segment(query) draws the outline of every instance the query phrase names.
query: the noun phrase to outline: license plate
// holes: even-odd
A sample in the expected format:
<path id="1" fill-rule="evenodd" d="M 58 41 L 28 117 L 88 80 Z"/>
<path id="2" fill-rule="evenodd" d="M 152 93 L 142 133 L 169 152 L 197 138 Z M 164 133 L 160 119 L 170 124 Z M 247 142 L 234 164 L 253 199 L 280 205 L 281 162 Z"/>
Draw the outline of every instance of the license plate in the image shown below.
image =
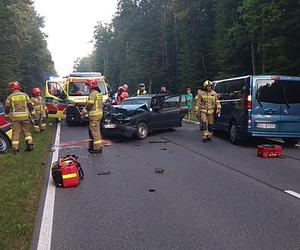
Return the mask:
<path id="1" fill-rule="evenodd" d="M 268 129 L 275 129 L 276 128 L 276 124 L 272 123 L 257 123 L 257 128 Z"/>
<path id="2" fill-rule="evenodd" d="M 111 129 L 116 128 L 116 124 L 105 124 L 104 127 L 106 129 Z"/>

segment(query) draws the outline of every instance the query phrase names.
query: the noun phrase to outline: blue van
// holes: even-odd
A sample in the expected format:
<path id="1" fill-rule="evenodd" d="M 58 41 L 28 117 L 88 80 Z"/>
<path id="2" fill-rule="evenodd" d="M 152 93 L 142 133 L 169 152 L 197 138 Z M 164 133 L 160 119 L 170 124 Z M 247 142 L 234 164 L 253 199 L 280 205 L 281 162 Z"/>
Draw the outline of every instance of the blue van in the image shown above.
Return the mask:
<path id="1" fill-rule="evenodd" d="M 238 144 L 244 139 L 250 136 L 255 137 L 282 138 L 286 144 L 293 145 L 299 143 L 300 133 L 300 77 L 284 76 L 275 76 L 253 75 L 229 79 L 214 81 L 215 91 L 218 93 L 222 107 L 222 115 L 216 120 L 215 129 L 227 131 L 230 133 L 230 139 L 233 144 Z"/>

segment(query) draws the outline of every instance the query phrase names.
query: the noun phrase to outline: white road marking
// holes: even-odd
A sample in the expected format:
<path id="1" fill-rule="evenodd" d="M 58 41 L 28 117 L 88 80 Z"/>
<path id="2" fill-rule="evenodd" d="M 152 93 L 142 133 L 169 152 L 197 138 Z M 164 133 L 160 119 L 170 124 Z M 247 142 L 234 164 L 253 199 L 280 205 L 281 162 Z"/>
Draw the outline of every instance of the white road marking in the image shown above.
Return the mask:
<path id="1" fill-rule="evenodd" d="M 56 187 L 52 184 L 51 173 L 49 174 L 47 190 L 44 207 L 42 220 L 40 230 L 37 249 L 40 250 L 50 250 L 51 246 L 52 229 L 53 217 L 54 209 L 55 195 Z M 55 141 L 55 145 L 59 145 L 61 130 L 61 123 L 58 123 L 57 126 Z M 53 153 L 52 158 L 51 165 L 56 161 L 58 160 L 59 153 L 59 149 L 56 149 Z"/>
<path id="2" fill-rule="evenodd" d="M 300 199 L 300 194 L 296 192 L 290 190 L 286 190 L 285 193 L 286 193 L 299 199 Z"/>

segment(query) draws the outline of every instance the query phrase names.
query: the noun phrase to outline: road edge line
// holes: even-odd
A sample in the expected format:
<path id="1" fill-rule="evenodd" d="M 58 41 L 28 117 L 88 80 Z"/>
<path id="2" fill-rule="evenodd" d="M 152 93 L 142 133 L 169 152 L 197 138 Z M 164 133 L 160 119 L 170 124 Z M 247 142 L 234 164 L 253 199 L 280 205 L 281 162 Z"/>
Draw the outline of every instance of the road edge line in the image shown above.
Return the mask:
<path id="1" fill-rule="evenodd" d="M 291 190 L 285 190 L 284 192 L 296 198 L 300 199 L 300 194 Z"/>
<path id="2" fill-rule="evenodd" d="M 39 235 L 38 239 L 37 250 L 50 250 L 51 248 L 52 229 L 53 219 L 54 209 L 55 195 L 56 187 L 52 184 L 51 173 L 49 175 L 46 194 L 43 212 Z M 60 140 L 61 128 L 61 123 L 57 123 L 56 135 L 54 144 L 55 148 L 59 144 Z M 57 147 L 56 149 L 53 153 L 51 163 L 51 167 L 54 162 L 58 160 L 59 153 L 59 149 Z M 50 170 L 51 172 L 51 168 L 50 166 Z"/>

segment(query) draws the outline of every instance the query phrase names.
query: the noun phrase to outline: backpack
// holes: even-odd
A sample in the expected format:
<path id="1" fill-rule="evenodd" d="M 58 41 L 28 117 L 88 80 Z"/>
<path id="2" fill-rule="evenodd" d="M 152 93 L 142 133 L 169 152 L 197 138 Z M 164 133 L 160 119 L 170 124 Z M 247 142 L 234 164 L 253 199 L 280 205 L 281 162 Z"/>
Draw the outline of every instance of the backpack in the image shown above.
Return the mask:
<path id="1" fill-rule="evenodd" d="M 84 173 L 79 162 L 78 161 L 78 157 L 74 155 L 66 155 L 65 157 L 61 157 L 57 162 L 54 162 L 51 168 L 52 177 L 54 184 L 58 187 L 74 187 L 78 186 L 80 182 L 84 177 Z"/>

